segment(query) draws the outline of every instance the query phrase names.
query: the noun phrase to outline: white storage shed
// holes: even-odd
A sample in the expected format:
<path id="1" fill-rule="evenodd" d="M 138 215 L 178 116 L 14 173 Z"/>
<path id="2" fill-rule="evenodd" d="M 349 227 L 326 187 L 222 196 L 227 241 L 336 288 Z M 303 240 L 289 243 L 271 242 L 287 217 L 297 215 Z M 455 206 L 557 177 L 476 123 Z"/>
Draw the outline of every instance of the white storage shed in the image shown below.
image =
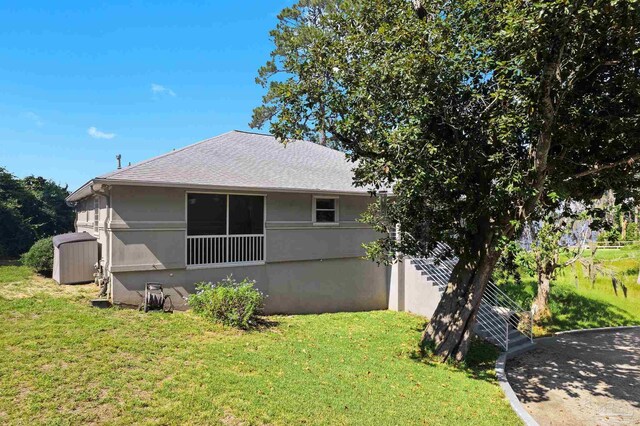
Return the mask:
<path id="1" fill-rule="evenodd" d="M 79 233 L 70 233 L 58 235 L 53 238 L 54 251 L 53 272 L 53 279 L 60 284 L 68 284 L 85 283 L 93 281 L 93 275 L 95 271 L 95 265 L 98 261 L 98 243 L 96 237 L 85 232 Z"/>

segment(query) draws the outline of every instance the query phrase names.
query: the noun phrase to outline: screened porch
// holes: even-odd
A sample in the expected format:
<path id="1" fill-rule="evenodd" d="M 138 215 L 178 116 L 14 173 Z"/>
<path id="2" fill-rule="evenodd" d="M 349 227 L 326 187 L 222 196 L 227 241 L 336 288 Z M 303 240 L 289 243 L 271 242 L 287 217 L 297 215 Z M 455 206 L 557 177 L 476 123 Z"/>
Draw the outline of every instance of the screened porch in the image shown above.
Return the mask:
<path id="1" fill-rule="evenodd" d="M 216 194 L 208 193 L 187 193 L 187 222 L 186 263 L 188 267 L 202 267 L 226 265 L 247 265 L 265 263 L 265 233 L 264 228 L 266 204 L 264 196 L 258 195 Z"/>

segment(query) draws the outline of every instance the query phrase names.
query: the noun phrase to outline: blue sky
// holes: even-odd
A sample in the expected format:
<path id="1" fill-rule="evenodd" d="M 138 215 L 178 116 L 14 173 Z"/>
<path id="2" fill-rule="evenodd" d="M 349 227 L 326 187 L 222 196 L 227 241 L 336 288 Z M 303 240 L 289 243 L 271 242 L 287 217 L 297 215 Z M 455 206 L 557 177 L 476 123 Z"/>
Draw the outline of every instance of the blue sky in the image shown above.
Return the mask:
<path id="1" fill-rule="evenodd" d="M 272 47 L 268 33 L 275 25 L 277 12 L 294 1 L 129 2 L 59 1 L 4 1 L 0 2 L 0 152 L 0 165 L 19 177 L 31 174 L 41 175 L 75 189 L 89 179 L 116 168 L 115 154 L 122 154 L 124 164 L 136 162 L 232 129 L 248 130 L 252 109 L 259 104 L 264 90 L 254 82 L 258 67 L 267 60 Z"/>

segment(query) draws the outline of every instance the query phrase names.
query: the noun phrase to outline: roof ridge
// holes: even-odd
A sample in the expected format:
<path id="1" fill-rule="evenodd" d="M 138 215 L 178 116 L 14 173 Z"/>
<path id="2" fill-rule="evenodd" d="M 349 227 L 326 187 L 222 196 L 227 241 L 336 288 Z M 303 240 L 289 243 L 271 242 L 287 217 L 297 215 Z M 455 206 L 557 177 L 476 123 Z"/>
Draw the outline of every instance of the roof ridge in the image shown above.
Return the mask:
<path id="1" fill-rule="evenodd" d="M 337 152 L 343 154 L 346 158 L 346 153 L 337 149 L 329 147 L 313 141 L 304 139 L 290 139 L 291 142 L 303 142 L 308 143 Z M 233 132 L 237 132 L 241 133 L 272 137 L 278 141 L 278 139 L 275 135 L 268 133 L 261 133 L 257 132 L 240 130 L 234 129 Z"/>
<path id="2" fill-rule="evenodd" d="M 226 133 L 236 132 L 248 134 L 251 134 L 265 136 L 274 137 L 275 139 L 275 135 L 268 133 L 261 133 L 257 132 L 249 131 L 235 129 Z"/>
<path id="3" fill-rule="evenodd" d="M 201 140 L 178 149 L 175 149 L 169 152 L 162 154 L 156 156 L 139 162 L 131 165 L 102 175 L 97 178 L 106 177 L 111 178 L 125 171 L 131 170 L 134 168 L 150 162 L 176 153 L 181 152 L 187 149 L 223 136 L 233 132 L 236 130 L 232 130 L 218 135 Z"/>

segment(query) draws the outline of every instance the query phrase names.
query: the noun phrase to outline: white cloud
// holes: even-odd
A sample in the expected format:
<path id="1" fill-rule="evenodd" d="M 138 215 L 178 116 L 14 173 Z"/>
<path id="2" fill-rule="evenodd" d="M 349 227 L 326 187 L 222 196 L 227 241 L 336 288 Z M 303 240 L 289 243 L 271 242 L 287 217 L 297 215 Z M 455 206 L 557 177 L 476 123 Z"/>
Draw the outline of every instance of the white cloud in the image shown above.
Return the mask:
<path id="1" fill-rule="evenodd" d="M 103 132 L 92 126 L 88 128 L 87 133 L 92 137 L 96 139 L 112 139 L 117 135 L 114 133 L 109 133 Z"/>
<path id="2" fill-rule="evenodd" d="M 169 88 L 159 84 L 152 83 L 151 86 L 151 92 L 155 95 L 168 95 L 173 97 L 177 96 L 175 92 Z"/>
<path id="3" fill-rule="evenodd" d="M 38 127 L 42 127 L 44 124 L 40 116 L 35 113 L 31 111 L 25 113 L 25 117 L 32 121 Z"/>

